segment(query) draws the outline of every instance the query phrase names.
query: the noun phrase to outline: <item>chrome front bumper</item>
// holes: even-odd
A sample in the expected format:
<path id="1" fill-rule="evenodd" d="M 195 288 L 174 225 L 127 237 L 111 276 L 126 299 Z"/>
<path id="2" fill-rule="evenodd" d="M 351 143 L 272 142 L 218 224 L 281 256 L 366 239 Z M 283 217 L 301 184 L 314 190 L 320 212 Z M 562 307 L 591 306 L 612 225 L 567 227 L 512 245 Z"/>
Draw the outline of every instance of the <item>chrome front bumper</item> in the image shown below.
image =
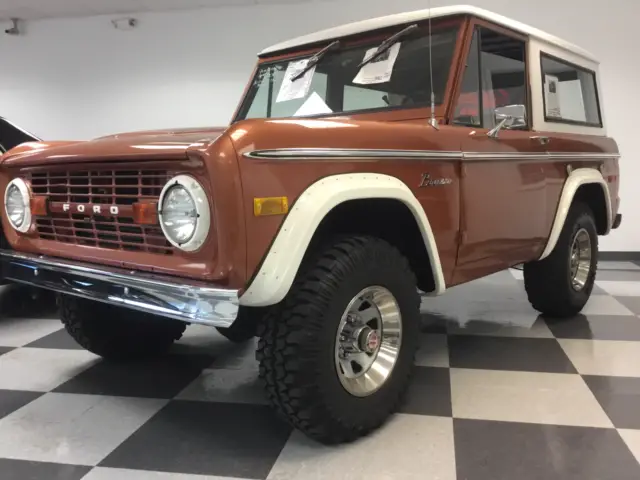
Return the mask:
<path id="1" fill-rule="evenodd" d="M 238 290 L 213 288 L 208 284 L 180 278 L 150 274 L 82 263 L 78 263 L 56 258 L 4 250 L 0 250 L 0 258 L 3 278 L 13 281 L 105 303 L 129 308 L 191 323 L 195 323 L 218 327 L 229 327 L 238 316 Z"/>

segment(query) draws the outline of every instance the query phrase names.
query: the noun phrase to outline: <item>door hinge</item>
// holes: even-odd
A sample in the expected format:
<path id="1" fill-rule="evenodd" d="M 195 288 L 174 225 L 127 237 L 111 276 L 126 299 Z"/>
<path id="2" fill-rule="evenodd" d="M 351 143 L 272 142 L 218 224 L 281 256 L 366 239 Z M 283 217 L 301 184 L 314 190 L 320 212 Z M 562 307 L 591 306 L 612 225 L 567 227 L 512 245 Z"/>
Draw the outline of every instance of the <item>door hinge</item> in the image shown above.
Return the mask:
<path id="1" fill-rule="evenodd" d="M 461 163 L 460 170 L 460 177 L 462 178 L 466 178 L 467 173 L 466 169 L 467 169 L 465 164 L 463 163 Z"/>
<path id="2" fill-rule="evenodd" d="M 457 240 L 458 244 L 465 244 L 467 240 L 467 235 L 465 231 L 461 230 L 458 231 Z"/>

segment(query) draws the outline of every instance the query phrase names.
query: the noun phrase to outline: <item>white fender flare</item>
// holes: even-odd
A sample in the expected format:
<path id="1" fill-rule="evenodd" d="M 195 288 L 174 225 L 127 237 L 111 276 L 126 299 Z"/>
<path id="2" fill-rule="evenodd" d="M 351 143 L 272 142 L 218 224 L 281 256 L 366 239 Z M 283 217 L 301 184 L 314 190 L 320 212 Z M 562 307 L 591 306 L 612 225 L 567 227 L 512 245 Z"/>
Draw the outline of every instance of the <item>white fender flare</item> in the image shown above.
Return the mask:
<path id="1" fill-rule="evenodd" d="M 446 288 L 434 235 L 427 217 L 422 207 L 407 185 L 397 178 L 381 174 L 366 173 L 362 174 L 343 174 L 327 177 L 318 181 L 307 188 L 294 203 L 252 283 L 240 298 L 240 305 L 256 307 L 276 304 L 284 298 L 292 285 L 304 255 L 316 230 L 327 214 L 335 207 L 347 201 L 373 198 L 394 199 L 402 202 L 412 213 L 420 230 L 431 262 L 435 284 L 434 295 L 442 293 Z"/>
<path id="2" fill-rule="evenodd" d="M 562 191 L 552 228 L 545 248 L 538 260 L 542 260 L 551 254 L 555 247 L 564 225 L 575 195 L 577 191 L 582 185 L 589 184 L 599 184 L 602 188 L 606 203 L 607 221 L 607 228 L 605 234 L 608 234 L 611 228 L 612 222 L 611 202 L 608 185 L 599 170 L 588 168 L 579 168 L 572 171 L 566 181 Z"/>

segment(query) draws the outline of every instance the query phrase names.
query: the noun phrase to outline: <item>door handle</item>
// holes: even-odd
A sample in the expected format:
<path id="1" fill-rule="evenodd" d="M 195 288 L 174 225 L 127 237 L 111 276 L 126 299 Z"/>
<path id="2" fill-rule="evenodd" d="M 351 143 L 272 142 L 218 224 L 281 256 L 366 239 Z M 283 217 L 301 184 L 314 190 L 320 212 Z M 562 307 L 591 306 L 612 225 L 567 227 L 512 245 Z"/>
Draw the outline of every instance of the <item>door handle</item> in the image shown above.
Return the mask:
<path id="1" fill-rule="evenodd" d="M 531 136 L 530 139 L 536 141 L 542 145 L 546 145 L 549 144 L 550 140 L 550 138 L 546 136 Z"/>

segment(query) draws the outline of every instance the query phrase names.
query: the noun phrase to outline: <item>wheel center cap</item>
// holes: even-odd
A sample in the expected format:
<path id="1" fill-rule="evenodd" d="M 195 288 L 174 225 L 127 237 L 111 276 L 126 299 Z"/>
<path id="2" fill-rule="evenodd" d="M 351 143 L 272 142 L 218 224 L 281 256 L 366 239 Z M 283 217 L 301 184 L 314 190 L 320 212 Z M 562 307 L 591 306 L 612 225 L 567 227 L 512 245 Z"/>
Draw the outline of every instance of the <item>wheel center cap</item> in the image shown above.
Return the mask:
<path id="1" fill-rule="evenodd" d="M 369 329 L 362 332 L 361 341 L 361 348 L 368 353 L 373 353 L 379 348 L 380 344 L 380 336 L 377 331 Z"/>

